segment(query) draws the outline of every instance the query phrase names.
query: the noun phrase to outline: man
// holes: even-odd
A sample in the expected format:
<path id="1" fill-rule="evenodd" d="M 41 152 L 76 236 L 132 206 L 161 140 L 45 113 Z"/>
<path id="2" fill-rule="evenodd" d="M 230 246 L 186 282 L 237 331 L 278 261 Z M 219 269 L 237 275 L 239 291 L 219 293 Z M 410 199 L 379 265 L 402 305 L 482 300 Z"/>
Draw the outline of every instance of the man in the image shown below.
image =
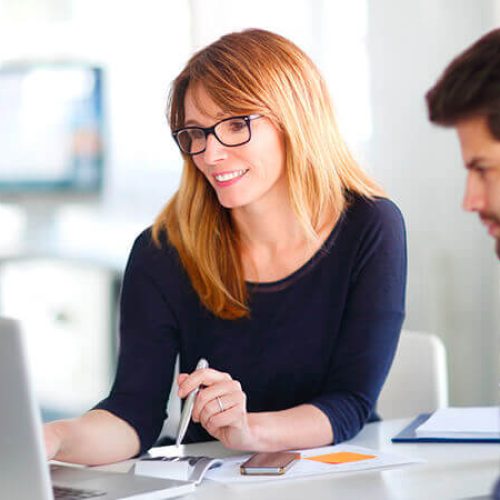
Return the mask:
<path id="1" fill-rule="evenodd" d="M 496 252 L 500 260 L 500 29 L 495 29 L 484 36 L 452 61 L 438 81 L 428 92 L 426 97 L 430 120 L 439 125 L 455 127 L 459 137 L 463 159 L 468 172 L 463 204 L 463 208 L 468 211 L 476 212 L 492 237 L 496 240 Z"/>
<path id="2" fill-rule="evenodd" d="M 500 29 L 495 29 L 481 38 L 451 62 L 435 85 L 428 92 L 426 97 L 430 120 L 436 124 L 455 127 L 459 138 L 464 163 L 468 172 L 463 204 L 465 210 L 476 212 L 492 237 L 496 240 L 496 253 L 500 260 Z M 500 478 L 496 483 L 493 494 L 493 499 L 500 499 Z"/>

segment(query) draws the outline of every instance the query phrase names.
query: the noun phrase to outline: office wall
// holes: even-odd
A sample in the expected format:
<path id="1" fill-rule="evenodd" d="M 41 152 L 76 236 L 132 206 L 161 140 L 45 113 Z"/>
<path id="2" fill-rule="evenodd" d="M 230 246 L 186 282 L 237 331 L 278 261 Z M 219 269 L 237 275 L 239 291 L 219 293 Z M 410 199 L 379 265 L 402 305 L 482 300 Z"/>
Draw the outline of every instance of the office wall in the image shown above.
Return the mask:
<path id="1" fill-rule="evenodd" d="M 476 216 L 462 211 L 461 206 L 465 175 L 457 139 L 453 131 L 434 127 L 428 123 L 423 95 L 452 58 L 482 34 L 500 23 L 495 18 L 494 2 L 459 0 L 422 0 L 418 2 L 379 0 L 370 4 L 368 48 L 370 60 L 373 130 L 368 156 L 376 174 L 399 204 L 405 215 L 408 229 L 409 269 L 407 329 L 433 331 L 443 338 L 448 351 L 452 405 L 490 403 L 497 401 L 499 373 L 499 273 L 493 243 Z"/>

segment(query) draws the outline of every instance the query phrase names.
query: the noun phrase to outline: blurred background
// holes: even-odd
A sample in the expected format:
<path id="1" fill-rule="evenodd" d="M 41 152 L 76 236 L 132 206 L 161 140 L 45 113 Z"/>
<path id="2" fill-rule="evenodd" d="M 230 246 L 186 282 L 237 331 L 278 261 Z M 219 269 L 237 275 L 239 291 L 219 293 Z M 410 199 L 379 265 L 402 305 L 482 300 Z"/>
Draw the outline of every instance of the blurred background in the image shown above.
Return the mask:
<path id="1" fill-rule="evenodd" d="M 0 0 L 0 314 L 22 318 L 26 329 L 37 389 L 47 419 L 82 412 L 107 394 L 113 375 L 116 352 L 117 302 L 122 272 L 134 237 L 149 224 L 176 189 L 182 164 L 164 116 L 169 86 L 192 52 L 227 32 L 252 27 L 268 28 L 292 39 L 315 60 L 329 83 L 340 125 L 354 155 L 385 188 L 404 213 L 408 230 L 409 270 L 406 329 L 426 331 L 440 335 L 447 349 L 451 405 L 484 405 L 497 403 L 500 374 L 500 270 L 493 243 L 476 217 L 460 210 L 465 174 L 455 133 L 429 125 L 423 97 L 450 59 L 485 32 L 500 25 L 499 0 L 349 0 L 177 0 Z"/>

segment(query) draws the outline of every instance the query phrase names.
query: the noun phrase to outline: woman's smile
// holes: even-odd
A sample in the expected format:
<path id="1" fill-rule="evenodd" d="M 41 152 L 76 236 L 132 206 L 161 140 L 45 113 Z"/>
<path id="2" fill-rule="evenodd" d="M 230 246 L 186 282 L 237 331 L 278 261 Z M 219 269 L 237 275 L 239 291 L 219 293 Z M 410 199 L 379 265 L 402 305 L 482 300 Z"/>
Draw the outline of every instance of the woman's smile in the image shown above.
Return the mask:
<path id="1" fill-rule="evenodd" d="M 239 181 L 250 169 L 239 169 L 241 170 L 228 171 L 220 172 L 216 174 L 212 174 L 212 175 L 216 182 L 217 186 L 226 187 L 231 185 Z"/>

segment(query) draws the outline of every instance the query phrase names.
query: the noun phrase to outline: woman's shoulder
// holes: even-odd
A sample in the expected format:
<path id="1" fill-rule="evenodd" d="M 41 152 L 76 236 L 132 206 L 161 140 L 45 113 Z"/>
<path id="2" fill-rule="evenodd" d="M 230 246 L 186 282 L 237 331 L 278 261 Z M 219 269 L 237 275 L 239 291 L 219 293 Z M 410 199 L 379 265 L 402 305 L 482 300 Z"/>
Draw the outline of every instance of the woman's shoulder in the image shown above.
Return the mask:
<path id="1" fill-rule="evenodd" d="M 352 223 L 359 224 L 364 226 L 371 225 L 387 224 L 392 225 L 396 224 L 404 227 L 404 218 L 401 211 L 395 202 L 388 198 L 380 197 L 369 198 L 355 194 L 351 194 L 348 199 L 348 207 L 346 211 L 346 216 Z"/>
<path id="2" fill-rule="evenodd" d="M 179 260 L 178 255 L 174 247 L 169 242 L 166 232 L 159 232 L 156 238 L 154 236 L 153 227 L 151 226 L 144 229 L 136 238 L 133 244 L 130 254 L 130 262 L 135 262 L 148 267 L 170 267 L 179 268 Z"/>
<path id="3" fill-rule="evenodd" d="M 135 239 L 132 248 L 132 253 L 149 253 L 154 254 L 158 252 L 162 247 L 164 247 L 167 240 L 164 235 L 160 235 L 161 240 L 157 241 L 153 236 L 153 227 L 149 226 L 140 232 L 138 236 Z"/>
<path id="4" fill-rule="evenodd" d="M 401 212 L 397 205 L 388 198 L 380 197 L 369 198 L 348 192 L 346 207 L 323 246 L 327 249 L 334 248 L 344 251 L 346 255 L 355 254 L 359 248 L 367 248 L 382 240 L 395 242 L 399 245 L 403 244 L 406 238 L 406 232 L 404 220 Z"/>

